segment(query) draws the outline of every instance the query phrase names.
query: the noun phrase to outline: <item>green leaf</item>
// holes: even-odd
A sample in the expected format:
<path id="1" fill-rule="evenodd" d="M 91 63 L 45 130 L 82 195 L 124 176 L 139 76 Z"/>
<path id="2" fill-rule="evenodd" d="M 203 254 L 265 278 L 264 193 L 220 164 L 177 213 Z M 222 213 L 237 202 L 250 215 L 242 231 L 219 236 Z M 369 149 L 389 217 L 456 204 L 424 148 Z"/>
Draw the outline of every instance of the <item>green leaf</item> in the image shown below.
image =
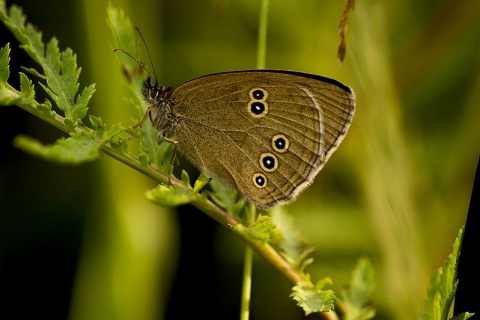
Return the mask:
<path id="1" fill-rule="evenodd" d="M 301 235 L 295 226 L 293 217 L 287 213 L 286 209 L 281 207 L 276 207 L 270 211 L 273 222 L 277 225 L 276 234 L 277 232 L 276 242 L 272 244 L 282 250 L 282 255 L 299 273 L 307 279 L 308 277 L 304 270 L 309 265 L 313 262 L 313 259 L 308 257 L 315 250 L 309 244 Z"/>
<path id="2" fill-rule="evenodd" d="M 307 285 L 297 285 L 293 287 L 293 292 L 290 296 L 296 301 L 298 306 L 302 308 L 307 316 L 312 313 L 319 312 L 324 312 L 333 311 L 334 307 L 334 303 L 337 299 L 333 291 L 329 289 L 327 290 L 323 290 L 324 286 L 332 283 L 328 277 L 319 281 L 315 286 Z"/>
<path id="3" fill-rule="evenodd" d="M 92 126 L 96 132 L 97 135 L 101 137 L 106 133 L 106 124 L 102 122 L 101 118 L 91 115 L 89 117 L 90 122 L 92 125 Z"/>
<path id="4" fill-rule="evenodd" d="M 63 164 L 78 164 L 98 159 L 100 147 L 107 141 L 98 139 L 94 136 L 84 131 L 80 132 L 76 132 L 66 139 L 62 138 L 58 140 L 52 145 L 44 145 L 38 141 L 32 138 L 24 136 L 17 136 L 14 141 L 15 146 L 30 154 L 55 162 Z"/>
<path id="5" fill-rule="evenodd" d="M 157 131 L 153 129 L 152 125 L 148 122 L 149 123 L 145 123 L 143 130 L 139 133 L 140 139 L 140 151 L 142 155 L 148 159 L 148 163 L 155 166 L 163 172 L 168 173 L 172 169 L 171 165 L 174 149 L 170 143 L 166 142 L 160 143 L 157 136 Z"/>
<path id="6" fill-rule="evenodd" d="M 74 118 L 82 119 L 86 116 L 88 109 L 88 104 L 93 95 L 96 90 L 95 88 L 95 84 L 90 84 L 89 86 L 85 87 L 82 91 L 78 96 L 74 108 L 73 113 L 74 111 Z"/>
<path id="7" fill-rule="evenodd" d="M 10 59 L 9 54 L 10 56 L 10 47 L 8 43 L 5 46 L 0 49 L 0 84 L 4 84 L 7 83 L 10 75 L 10 71 L 9 67 Z"/>
<path id="8" fill-rule="evenodd" d="M 216 179 L 212 179 L 210 182 L 210 185 L 213 191 L 211 195 L 212 200 L 218 205 L 223 208 L 228 212 L 236 217 L 239 217 L 239 214 L 246 204 L 246 200 L 239 195 L 237 190 L 226 186 L 220 182 Z"/>
<path id="9" fill-rule="evenodd" d="M 271 220 L 269 216 L 259 214 L 257 217 L 255 222 L 252 226 L 246 227 L 240 223 L 232 228 L 236 228 L 238 232 L 243 234 L 250 239 L 254 239 L 259 241 L 263 243 L 266 243 L 272 239 L 275 238 L 276 234 L 275 232 L 276 226 Z"/>
<path id="10" fill-rule="evenodd" d="M 21 99 L 18 103 L 18 104 L 23 105 L 34 105 L 36 104 L 35 99 L 35 94 L 34 87 L 31 80 L 27 77 L 24 73 L 20 72 L 20 95 Z"/>
<path id="11" fill-rule="evenodd" d="M 452 318 L 449 319 L 451 320 L 465 320 L 471 317 L 474 317 L 472 316 L 476 313 L 464 312 L 466 313 L 462 313 Z"/>
<path id="12" fill-rule="evenodd" d="M 374 288 L 374 272 L 373 267 L 367 258 L 360 258 L 352 274 L 352 278 L 348 290 L 342 290 L 340 295 L 344 302 L 346 315 L 345 320 L 361 320 L 372 319 L 375 314 L 375 309 L 370 305 L 371 303 L 370 299 Z"/>
<path id="13" fill-rule="evenodd" d="M 130 105 L 134 113 L 136 120 L 135 125 L 142 125 L 142 130 L 138 136 L 140 141 L 140 155 L 139 157 L 144 165 L 152 164 L 163 172 L 166 172 L 171 169 L 171 162 L 174 151 L 171 144 L 166 142 L 162 142 L 158 137 L 158 132 L 149 121 L 142 122 L 144 118 L 147 108 L 141 89 L 143 82 L 147 77 L 136 61 L 122 52 L 117 52 L 116 57 L 120 60 L 122 69 L 128 81 L 128 87 L 130 95 Z M 118 9 L 111 2 L 107 9 L 107 20 L 113 34 L 115 41 L 115 46 L 127 52 L 133 57 L 137 58 L 139 55 L 139 49 L 138 42 L 139 36 L 130 20 L 123 11 Z"/>
<path id="14" fill-rule="evenodd" d="M 7 106 L 14 105 L 20 99 L 20 95 L 17 90 L 10 86 L 7 81 L 8 81 L 10 74 L 9 64 L 10 60 L 10 48 L 9 44 L 7 44 L 0 49 L 0 105 Z"/>
<path id="15" fill-rule="evenodd" d="M 183 170 L 181 172 L 181 182 L 186 186 L 190 186 L 190 177 L 187 171 Z"/>
<path id="16" fill-rule="evenodd" d="M 110 2 L 107 8 L 107 21 L 113 34 L 115 41 L 115 47 L 127 51 L 132 57 L 139 57 L 139 46 L 138 44 L 139 36 L 135 29 L 133 24 L 129 18 L 125 14 L 123 10 L 119 9 L 111 2 Z M 134 83 L 136 88 L 139 89 L 143 81 L 146 77 L 144 73 L 138 67 L 138 63 L 123 53 L 118 53 L 117 57 L 121 62 L 124 73 L 128 77 L 129 82 Z M 143 113 L 146 110 L 142 110 Z"/>
<path id="17" fill-rule="evenodd" d="M 473 313 L 465 312 L 467 313 L 463 313 L 459 315 L 455 316 L 449 319 L 452 320 L 464 320 L 468 319 L 474 315 L 474 313 Z"/>
<path id="18" fill-rule="evenodd" d="M 34 61 L 38 63 L 43 71 L 43 73 L 33 69 L 25 69 L 30 73 L 39 76 L 46 81 L 46 84 L 39 83 L 59 108 L 65 115 L 65 124 L 72 130 L 86 115 L 88 110 L 87 105 L 95 90 L 93 84 L 85 88 L 80 95 L 76 96 L 79 88 L 78 78 L 80 73 L 80 68 L 77 68 L 76 57 L 72 50 L 68 48 L 64 51 L 60 51 L 57 40 L 53 38 L 45 45 L 42 41 L 42 33 L 29 23 L 26 25 L 26 18 L 23 13 L 21 8 L 15 5 L 10 6 L 8 16 L 7 14 L 4 1 L 2 2 L 0 13 L 0 18 L 7 27 L 21 44 L 21 48 L 25 50 Z M 23 98 L 28 98 L 31 104 L 33 100 L 33 87 L 30 91 L 26 91 Z M 21 84 L 25 85 L 27 83 L 23 82 Z"/>
<path id="19" fill-rule="evenodd" d="M 60 53 L 58 46 L 58 41 L 53 37 L 47 45 L 46 57 L 42 57 L 41 64 L 44 70 L 47 81 L 47 86 L 40 83 L 42 87 L 57 105 L 64 113 L 67 119 L 71 119 L 75 124 L 86 116 L 88 109 L 87 105 L 92 96 L 95 91 L 95 86 L 93 84 L 85 88 L 79 96 L 75 100 L 79 87 L 78 79 L 81 68 L 77 68 L 76 60 L 76 56 L 70 48 Z"/>
<path id="20" fill-rule="evenodd" d="M 160 183 L 155 189 L 151 190 L 146 193 L 146 198 L 151 201 L 157 204 L 164 206 L 177 206 L 187 204 L 196 198 L 198 194 L 189 189 L 182 186 L 173 185 L 167 186 Z"/>
<path id="21" fill-rule="evenodd" d="M 10 74 L 9 66 L 10 56 L 10 48 L 8 43 L 4 47 L 0 48 L 0 105 L 5 106 L 18 105 L 23 107 L 27 106 L 31 108 L 45 109 L 45 105 L 36 104 L 34 87 L 31 81 L 24 73 L 20 72 L 20 91 L 18 91 L 9 84 L 8 81 Z M 53 115 L 48 112 L 47 113 L 49 117 L 54 117 L 54 113 Z"/>
<path id="22" fill-rule="evenodd" d="M 193 188 L 194 192 L 200 192 L 211 180 L 211 179 L 202 173 L 200 175 L 195 182 Z M 182 170 L 182 174 L 184 171 L 185 170 Z M 183 182 L 183 177 L 182 180 Z"/>
<path id="23" fill-rule="evenodd" d="M 457 276 L 458 261 L 460 254 L 460 250 L 464 232 L 463 226 L 459 231 L 458 235 L 453 245 L 453 251 L 449 256 L 442 267 L 437 270 L 432 276 L 430 281 L 430 285 L 427 291 L 427 295 L 423 311 L 419 320 L 444 320 L 448 319 L 448 314 L 451 308 L 453 300 L 455 296 L 458 283 Z"/>
<path id="24" fill-rule="evenodd" d="M 93 115 L 89 116 L 90 123 L 91 123 L 97 137 L 99 137 L 103 141 L 109 141 L 113 138 L 118 136 L 123 130 L 123 129 L 120 124 L 116 124 L 112 126 L 110 130 L 106 130 L 106 124 L 102 122 L 101 118 L 100 117 L 92 116 Z"/>

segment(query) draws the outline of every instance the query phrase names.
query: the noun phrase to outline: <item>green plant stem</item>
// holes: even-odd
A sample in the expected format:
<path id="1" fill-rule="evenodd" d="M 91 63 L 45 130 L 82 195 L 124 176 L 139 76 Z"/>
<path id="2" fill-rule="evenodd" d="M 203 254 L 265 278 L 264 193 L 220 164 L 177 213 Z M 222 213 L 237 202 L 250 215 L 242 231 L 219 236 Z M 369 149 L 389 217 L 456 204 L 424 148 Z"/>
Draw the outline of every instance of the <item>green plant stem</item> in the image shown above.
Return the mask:
<path id="1" fill-rule="evenodd" d="M 241 307 L 240 320 L 249 320 L 249 312 L 251 296 L 252 271 L 253 267 L 253 250 L 251 246 L 247 244 L 245 252 L 244 267 L 242 288 Z M 245 219 L 249 225 L 253 225 L 255 221 L 256 217 L 256 209 L 254 205 L 250 204 L 250 210 L 246 211 L 250 213 L 248 217 Z"/>
<path id="2" fill-rule="evenodd" d="M 251 248 L 258 254 L 263 258 L 286 277 L 289 282 L 295 285 L 300 284 L 305 284 L 305 282 L 300 275 L 279 253 L 271 246 L 267 243 L 254 239 L 249 238 L 247 235 L 247 229 L 243 224 L 238 224 L 232 229 L 242 240 L 246 241 Z"/>
<path id="3" fill-rule="evenodd" d="M 250 314 L 249 310 L 250 308 L 251 292 L 253 257 L 253 250 L 251 246 L 247 245 L 245 252 L 244 267 L 242 287 L 241 305 L 240 320 L 248 320 Z M 268 14 L 269 0 L 262 0 L 260 9 L 259 26 L 257 49 L 257 69 L 265 69 L 266 53 L 266 45 L 268 25 Z M 256 216 L 256 210 L 252 204 L 252 210 L 250 210 L 249 223 L 251 225 L 255 222 Z"/>
<path id="4" fill-rule="evenodd" d="M 269 0 L 262 0 L 261 5 L 260 11 L 259 26 L 259 30 L 257 44 L 257 69 L 265 69 L 266 61 L 266 45 L 267 41 L 268 19 L 268 14 Z"/>
<path id="5" fill-rule="evenodd" d="M 247 245 L 245 252 L 243 277 L 242 288 L 241 305 L 240 320 L 248 320 L 250 312 L 249 311 L 250 307 L 251 291 L 252 275 L 253 255 L 253 251 L 251 247 Z"/>

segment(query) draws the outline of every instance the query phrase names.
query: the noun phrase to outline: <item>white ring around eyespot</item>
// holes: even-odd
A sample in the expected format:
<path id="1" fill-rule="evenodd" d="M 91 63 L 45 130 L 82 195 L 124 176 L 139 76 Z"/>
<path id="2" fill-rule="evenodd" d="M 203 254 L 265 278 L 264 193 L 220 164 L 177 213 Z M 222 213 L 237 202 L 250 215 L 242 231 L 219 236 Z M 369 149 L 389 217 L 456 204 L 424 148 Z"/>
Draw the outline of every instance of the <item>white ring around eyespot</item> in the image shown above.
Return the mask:
<path id="1" fill-rule="evenodd" d="M 268 97 L 268 91 L 262 88 L 252 88 L 249 92 L 249 96 L 251 100 L 258 101 L 266 101 L 266 100 Z M 264 95 L 262 99 L 258 99 L 253 96 L 253 92 L 258 90 L 261 91 L 262 91 L 263 95 Z"/>
<path id="2" fill-rule="evenodd" d="M 285 135 L 281 134 L 278 134 L 272 137 L 272 148 L 277 152 L 282 153 L 286 152 L 289 148 L 289 140 Z M 282 138 L 285 142 L 285 146 L 283 149 L 279 149 L 275 144 L 276 140 Z"/>
<path id="3" fill-rule="evenodd" d="M 277 170 L 278 168 L 278 160 L 277 158 L 274 154 L 270 153 L 264 153 L 262 154 L 261 154 L 259 159 L 259 163 L 262 169 L 267 172 L 273 172 Z M 267 168 L 263 162 L 263 161 L 266 157 L 270 157 L 273 158 L 274 164 L 273 168 Z"/>
<path id="4" fill-rule="evenodd" d="M 266 176 L 262 173 L 255 173 L 253 176 L 252 181 L 253 179 L 253 183 L 257 188 L 262 189 L 266 187 L 267 185 L 267 180 Z M 258 184 L 256 180 L 259 176 L 260 177 L 264 179 L 264 184 L 263 186 Z"/>
<path id="5" fill-rule="evenodd" d="M 255 118 L 260 118 L 265 117 L 268 113 L 268 103 L 264 101 L 249 101 L 247 105 L 247 111 L 249 114 L 251 116 Z M 259 114 L 255 114 L 251 109 L 251 105 L 254 103 L 259 103 L 263 104 L 264 108 L 263 112 Z"/>

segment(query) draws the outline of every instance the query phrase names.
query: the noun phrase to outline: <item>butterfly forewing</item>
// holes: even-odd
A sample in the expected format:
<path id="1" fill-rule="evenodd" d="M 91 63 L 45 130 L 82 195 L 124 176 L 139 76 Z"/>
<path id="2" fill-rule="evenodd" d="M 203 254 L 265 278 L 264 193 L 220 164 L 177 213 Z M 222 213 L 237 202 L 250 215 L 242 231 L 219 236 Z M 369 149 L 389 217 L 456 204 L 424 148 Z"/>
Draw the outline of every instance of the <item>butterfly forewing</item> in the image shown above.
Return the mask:
<path id="1" fill-rule="evenodd" d="M 236 188 L 246 197 L 260 207 L 267 208 L 273 205 L 290 201 L 304 188 L 309 184 L 344 137 L 347 131 L 353 116 L 355 99 L 351 89 L 334 80 L 318 76 L 294 72 L 257 70 L 224 73 L 209 75 L 189 81 L 175 89 L 172 94 L 173 104 L 172 111 L 180 121 L 174 132 L 174 140 L 178 141 L 178 147 L 188 159 L 208 174 Z"/>

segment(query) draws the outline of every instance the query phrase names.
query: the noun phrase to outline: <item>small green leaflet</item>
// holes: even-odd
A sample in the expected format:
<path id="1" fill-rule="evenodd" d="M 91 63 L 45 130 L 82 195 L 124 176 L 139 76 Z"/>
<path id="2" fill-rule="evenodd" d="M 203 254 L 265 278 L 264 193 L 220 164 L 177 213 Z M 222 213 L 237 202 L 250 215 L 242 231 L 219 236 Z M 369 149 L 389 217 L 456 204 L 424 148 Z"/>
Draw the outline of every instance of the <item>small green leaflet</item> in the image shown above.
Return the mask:
<path id="1" fill-rule="evenodd" d="M 317 312 L 324 312 L 333 311 L 334 307 L 334 303 L 337 299 L 333 291 L 329 289 L 327 290 L 323 290 L 323 287 L 332 283 L 330 278 L 327 277 L 319 281 L 315 286 L 307 285 L 297 285 L 293 287 L 293 292 L 290 296 L 296 301 L 297 301 L 297 305 L 303 309 L 306 315 Z"/>
<path id="2" fill-rule="evenodd" d="M 352 278 L 350 282 L 348 290 L 343 290 L 340 294 L 345 306 L 346 319 L 351 320 L 363 320 L 372 319 L 375 315 L 375 310 L 371 304 L 371 298 L 374 288 L 374 271 L 371 262 L 366 258 L 360 258 L 352 274 Z"/>
<path id="3" fill-rule="evenodd" d="M 92 161 L 98 158 L 100 149 L 110 138 L 118 133 L 121 129 L 114 127 L 101 138 L 95 136 L 94 132 L 90 133 L 83 131 L 76 132 L 72 134 L 67 138 L 61 138 L 51 145 L 44 145 L 40 142 L 30 137 L 19 135 L 14 140 L 14 145 L 24 151 L 31 154 L 53 162 L 64 164 L 78 164 L 89 161 Z"/>

